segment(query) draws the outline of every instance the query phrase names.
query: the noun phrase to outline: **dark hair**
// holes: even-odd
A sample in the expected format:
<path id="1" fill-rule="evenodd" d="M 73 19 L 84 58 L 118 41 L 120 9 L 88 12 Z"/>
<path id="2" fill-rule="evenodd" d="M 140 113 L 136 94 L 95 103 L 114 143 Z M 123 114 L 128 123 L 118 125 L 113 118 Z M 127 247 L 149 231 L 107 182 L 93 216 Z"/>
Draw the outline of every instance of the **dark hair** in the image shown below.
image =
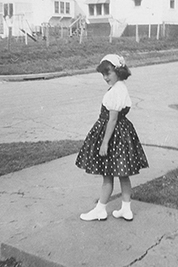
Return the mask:
<path id="1" fill-rule="evenodd" d="M 126 80 L 131 74 L 130 70 L 129 69 L 127 66 L 127 65 L 119 67 L 115 67 L 110 61 L 105 60 L 103 61 L 98 65 L 96 69 L 98 73 L 99 72 L 103 74 L 106 74 L 107 75 L 112 67 L 113 71 L 114 70 L 120 80 Z"/>

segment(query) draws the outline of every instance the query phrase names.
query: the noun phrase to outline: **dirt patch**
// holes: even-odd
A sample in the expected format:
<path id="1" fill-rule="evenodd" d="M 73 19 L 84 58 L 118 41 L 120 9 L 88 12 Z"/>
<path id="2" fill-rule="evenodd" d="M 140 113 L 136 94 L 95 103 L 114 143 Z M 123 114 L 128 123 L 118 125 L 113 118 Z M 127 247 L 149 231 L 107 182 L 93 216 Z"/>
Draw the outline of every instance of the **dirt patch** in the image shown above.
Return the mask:
<path id="1" fill-rule="evenodd" d="M 21 263 L 16 261 L 13 257 L 10 258 L 3 261 L 0 261 L 0 267 L 22 267 L 22 264 Z"/>
<path id="2" fill-rule="evenodd" d="M 178 110 L 178 104 L 172 104 L 168 106 L 170 107 L 170 108 Z"/>

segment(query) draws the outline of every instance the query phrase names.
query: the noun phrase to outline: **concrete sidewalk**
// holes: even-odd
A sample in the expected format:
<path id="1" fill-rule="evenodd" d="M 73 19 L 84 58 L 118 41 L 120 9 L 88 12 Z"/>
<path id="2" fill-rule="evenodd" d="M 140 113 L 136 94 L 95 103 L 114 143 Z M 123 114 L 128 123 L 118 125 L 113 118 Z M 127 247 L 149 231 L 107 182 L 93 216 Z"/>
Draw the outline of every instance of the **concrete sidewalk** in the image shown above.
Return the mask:
<path id="1" fill-rule="evenodd" d="M 72 155 L 54 161 L 0 177 L 1 186 L 0 193 L 0 238 L 2 258 L 7 258 L 13 256 L 18 260 L 22 260 L 24 267 L 80 267 L 84 266 L 93 267 L 178 267 L 177 249 L 178 245 L 178 210 L 170 209 L 156 205 L 133 201 L 132 208 L 135 215 L 133 222 L 126 222 L 120 219 L 116 220 L 111 215 L 112 211 L 120 206 L 121 200 L 115 197 L 120 190 L 117 178 L 113 196 L 107 207 L 109 216 L 106 222 L 84 222 L 79 219 L 80 213 L 91 209 L 97 200 L 102 182 L 101 177 L 88 175 L 74 166 L 76 155 Z M 2 84 L 0 102 L 3 112 L 1 113 L 0 142 L 49 140 L 72 139 L 83 139 L 98 115 L 98 104 L 104 91 L 100 76 L 96 74 L 91 74 L 40 82 L 8 83 Z M 145 144 L 144 148 L 148 157 L 150 168 L 142 170 L 140 174 L 131 178 L 133 187 L 163 175 L 168 171 L 178 167 L 178 146 L 177 131 L 178 127 L 177 110 L 173 108 L 177 103 L 177 69 L 178 63 L 171 63 L 167 65 L 161 65 L 138 68 L 132 70 L 133 76 L 128 85 L 133 102 L 133 109 L 129 116 L 139 134 L 141 141 Z"/>
<path id="2" fill-rule="evenodd" d="M 170 209 L 160 206 L 134 201 L 132 205 L 135 216 L 134 222 L 126 222 L 120 219 L 114 219 L 111 215 L 112 210 L 117 208 L 121 205 L 121 200 L 114 197 L 120 191 L 119 184 L 116 178 L 115 188 L 113 196 L 107 207 L 109 216 L 106 222 L 84 222 L 79 219 L 80 213 L 88 210 L 94 206 L 98 197 L 102 180 L 100 176 L 90 176 L 74 166 L 76 155 L 72 155 L 48 163 L 33 167 L 1 177 L 1 190 L 0 229 L 2 256 L 6 258 L 13 256 L 18 260 L 23 261 L 23 266 L 46 267 L 56 266 L 75 267 L 86 266 L 115 267 L 138 266 L 142 267 L 149 266 L 161 267 L 165 266 L 178 267 L 177 247 L 178 243 L 178 210 Z M 159 148 L 145 147 L 151 168 L 142 170 L 140 174 L 132 178 L 132 187 L 165 174 L 169 170 L 176 168 L 178 163 L 178 151 L 168 150 Z"/>

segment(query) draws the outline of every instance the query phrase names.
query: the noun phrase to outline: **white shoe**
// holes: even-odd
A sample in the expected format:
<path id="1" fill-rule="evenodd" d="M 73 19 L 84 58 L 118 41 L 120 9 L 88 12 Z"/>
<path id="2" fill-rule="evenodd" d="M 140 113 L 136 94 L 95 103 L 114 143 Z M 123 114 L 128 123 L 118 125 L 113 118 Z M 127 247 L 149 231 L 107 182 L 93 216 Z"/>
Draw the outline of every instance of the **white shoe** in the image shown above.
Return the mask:
<path id="1" fill-rule="evenodd" d="M 96 206 L 95 208 L 88 212 L 89 213 L 84 213 L 80 215 L 80 219 L 85 221 L 102 220 L 106 220 L 107 218 L 107 213 L 105 209 L 99 210 Z"/>
<path id="2" fill-rule="evenodd" d="M 114 210 L 112 214 L 114 216 L 112 217 L 118 218 L 122 218 L 126 220 L 127 221 L 132 221 L 133 219 L 133 214 L 131 210 L 126 212 L 127 211 L 123 211 L 122 209 L 120 210 Z"/>
<path id="3" fill-rule="evenodd" d="M 131 203 L 130 202 L 126 202 L 122 201 L 122 206 L 120 210 L 116 210 L 112 212 L 114 213 L 112 213 L 113 217 L 118 218 L 122 218 L 126 220 L 127 221 L 132 221 L 133 219 L 133 214 L 130 208 Z"/>

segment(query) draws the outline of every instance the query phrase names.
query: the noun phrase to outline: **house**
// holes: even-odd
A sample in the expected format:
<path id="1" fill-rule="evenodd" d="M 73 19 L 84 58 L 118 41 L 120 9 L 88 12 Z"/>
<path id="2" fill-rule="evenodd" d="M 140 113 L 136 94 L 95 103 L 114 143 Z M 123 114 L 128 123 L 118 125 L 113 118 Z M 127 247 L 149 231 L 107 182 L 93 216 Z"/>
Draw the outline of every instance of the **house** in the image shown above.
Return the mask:
<path id="1" fill-rule="evenodd" d="M 112 26 L 112 34 L 114 37 L 118 37 L 122 35 L 130 36 L 135 35 L 135 31 L 136 25 L 138 25 L 140 34 L 144 35 L 148 35 L 148 29 L 151 25 L 152 31 L 155 35 L 158 24 L 162 26 L 162 33 L 166 35 L 166 31 L 173 34 L 178 33 L 178 0 L 86 0 L 86 5 L 88 6 L 87 15 L 87 19 L 88 23 L 87 28 L 91 35 L 104 35 L 108 36 Z"/>
<path id="2" fill-rule="evenodd" d="M 17 36 L 24 35 L 24 31 L 30 34 L 40 30 L 41 26 L 48 24 L 52 27 L 59 25 L 63 27 L 68 27 L 78 14 L 79 13 L 84 13 L 83 9 L 77 3 L 75 0 L 4 0 L 0 0 L 0 37 L 7 37 L 9 33 L 10 28 L 12 36 Z"/>
<path id="3" fill-rule="evenodd" d="M 7 37 L 10 31 L 13 36 L 24 35 L 25 32 L 30 35 L 34 32 L 42 31 L 41 30 L 45 25 L 49 25 L 52 27 L 58 26 L 62 28 L 66 28 L 68 34 L 68 29 L 76 25 L 79 17 L 85 18 L 86 26 L 88 35 L 105 36 L 109 36 L 112 30 L 112 36 L 119 37 L 122 35 L 131 36 L 135 35 L 136 27 L 139 28 L 139 34 L 144 35 L 148 35 L 148 31 L 155 35 L 157 30 L 157 26 L 161 25 L 161 32 L 163 35 L 168 34 L 174 35 L 178 33 L 178 0 L 0 0 L 0 37 Z"/>
<path id="4" fill-rule="evenodd" d="M 4 37 L 8 36 L 9 30 L 10 28 L 12 36 L 13 35 L 18 36 L 23 34 L 21 30 L 29 30 L 30 27 L 31 29 L 32 23 L 33 14 L 32 9 L 32 3 L 31 3 L 27 0 L 18 0 L 20 1 L 11 0 L 13 1 L 3 0 L 3 2 L 0 2 L 0 37 Z"/>

